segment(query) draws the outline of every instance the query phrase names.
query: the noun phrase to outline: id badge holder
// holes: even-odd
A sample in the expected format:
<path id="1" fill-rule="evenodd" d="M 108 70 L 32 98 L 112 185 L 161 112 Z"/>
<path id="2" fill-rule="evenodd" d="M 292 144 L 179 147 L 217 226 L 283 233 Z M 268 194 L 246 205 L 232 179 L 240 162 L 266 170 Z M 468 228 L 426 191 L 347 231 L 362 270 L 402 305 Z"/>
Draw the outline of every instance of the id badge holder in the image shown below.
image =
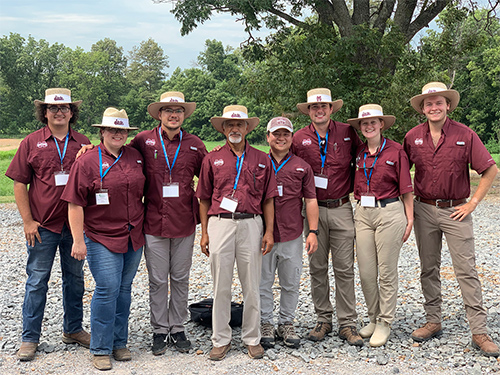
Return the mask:
<path id="1" fill-rule="evenodd" d="M 328 183 L 328 177 L 324 175 L 320 174 L 321 175 L 315 175 L 314 177 L 315 187 L 321 189 L 327 189 Z"/>
<path id="2" fill-rule="evenodd" d="M 54 174 L 55 181 L 55 185 L 58 186 L 64 186 L 67 184 L 69 176 L 69 173 L 65 171 L 56 171 Z"/>
<path id="3" fill-rule="evenodd" d="M 179 183 L 167 183 L 163 185 L 163 197 L 179 197 Z"/>
<path id="4" fill-rule="evenodd" d="M 362 207 L 376 207 L 376 201 L 375 196 L 370 194 L 371 193 L 366 193 L 362 195 L 361 194 L 361 198 L 360 202 Z"/>
<path id="5" fill-rule="evenodd" d="M 226 196 L 225 198 L 224 196 L 221 202 L 220 207 L 221 208 L 228 211 L 233 213 L 237 211 L 236 210 L 238 204 L 238 200 L 235 198 L 231 196 Z"/>
<path id="6" fill-rule="evenodd" d="M 278 196 L 281 197 L 283 196 L 283 185 L 282 183 L 278 183 L 277 186 L 278 192 Z"/>
<path id="7" fill-rule="evenodd" d="M 108 189 L 98 189 L 96 193 L 96 205 L 109 205 L 109 198 Z"/>

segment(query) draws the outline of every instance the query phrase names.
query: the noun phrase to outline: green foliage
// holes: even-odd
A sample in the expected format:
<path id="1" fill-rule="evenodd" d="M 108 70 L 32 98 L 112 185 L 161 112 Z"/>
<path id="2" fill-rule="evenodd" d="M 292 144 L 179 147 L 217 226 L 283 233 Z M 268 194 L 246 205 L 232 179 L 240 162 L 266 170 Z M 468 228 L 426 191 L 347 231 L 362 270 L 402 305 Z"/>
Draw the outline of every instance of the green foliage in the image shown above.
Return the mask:
<path id="1" fill-rule="evenodd" d="M 0 197 L 13 197 L 14 193 L 13 192 L 13 181 L 5 175 L 5 173 L 11 161 L 15 154 L 16 150 L 9 151 L 0 151 Z"/>
<path id="2" fill-rule="evenodd" d="M 163 50 L 151 37 L 148 40 L 141 42 L 139 46 L 135 46 L 129 54 L 129 66 L 127 72 L 127 78 L 134 87 L 143 87 L 152 92 L 157 90 L 161 87 L 162 82 L 165 77 L 164 69 L 169 67 L 168 62 L 168 56 L 165 55 Z"/>

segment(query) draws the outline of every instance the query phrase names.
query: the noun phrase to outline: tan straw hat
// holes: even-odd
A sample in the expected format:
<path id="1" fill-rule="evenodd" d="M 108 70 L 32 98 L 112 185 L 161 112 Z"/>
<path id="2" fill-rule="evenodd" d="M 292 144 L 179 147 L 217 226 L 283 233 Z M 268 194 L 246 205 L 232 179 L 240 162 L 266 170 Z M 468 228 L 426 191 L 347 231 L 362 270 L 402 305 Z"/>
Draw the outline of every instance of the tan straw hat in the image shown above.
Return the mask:
<path id="1" fill-rule="evenodd" d="M 44 101 L 38 100 L 34 100 L 35 106 L 39 106 L 43 104 L 73 104 L 77 106 L 81 106 L 82 100 L 72 102 L 71 96 L 71 92 L 69 89 L 61 88 L 50 88 L 45 90 L 45 97 Z"/>
<path id="2" fill-rule="evenodd" d="M 117 128 L 129 130 L 137 130 L 137 127 L 130 127 L 128 117 L 126 112 L 124 109 L 120 110 L 112 107 L 108 107 L 104 112 L 101 124 L 93 124 L 92 127 L 109 128 Z"/>
<path id="3" fill-rule="evenodd" d="M 214 116 L 210 120 L 214 128 L 221 133 L 223 133 L 222 124 L 223 126 L 224 121 L 231 120 L 243 120 L 248 123 L 248 132 L 252 131 L 258 124 L 260 120 L 256 117 L 248 117 L 248 112 L 246 106 L 236 105 L 232 105 L 224 107 L 223 114 L 221 117 Z"/>
<path id="4" fill-rule="evenodd" d="M 422 94 L 414 96 L 410 100 L 412 107 L 419 113 L 423 114 L 421 106 L 422 101 L 427 97 L 436 96 L 442 96 L 450 100 L 450 107 L 449 112 L 453 111 L 457 106 L 460 99 L 460 95 L 457 91 L 452 89 L 448 89 L 444 83 L 438 82 L 431 82 L 422 87 Z"/>
<path id="5" fill-rule="evenodd" d="M 367 104 L 359 107 L 358 118 L 350 119 L 346 121 L 352 126 L 358 130 L 360 130 L 360 121 L 364 119 L 371 118 L 378 118 L 384 120 L 384 127 L 380 130 L 385 130 L 389 128 L 394 124 L 396 119 L 395 116 L 389 115 L 384 115 L 383 110 L 381 106 L 376 104 Z"/>
<path id="6" fill-rule="evenodd" d="M 311 104 L 324 103 L 328 103 L 332 105 L 333 111 L 332 113 L 334 113 L 341 109 L 343 105 L 343 100 L 340 99 L 332 102 L 331 91 L 326 88 L 316 88 L 308 91 L 307 96 L 307 103 L 301 103 L 297 104 L 297 108 L 304 114 L 308 115 L 309 113 L 308 109 Z"/>
<path id="7" fill-rule="evenodd" d="M 160 101 L 149 104 L 147 109 L 149 114 L 156 120 L 160 120 L 158 115 L 161 108 L 168 106 L 179 106 L 184 108 L 184 118 L 188 118 L 194 111 L 196 107 L 196 102 L 185 102 L 184 94 L 180 92 L 170 91 L 172 92 L 166 92 L 161 95 Z"/>

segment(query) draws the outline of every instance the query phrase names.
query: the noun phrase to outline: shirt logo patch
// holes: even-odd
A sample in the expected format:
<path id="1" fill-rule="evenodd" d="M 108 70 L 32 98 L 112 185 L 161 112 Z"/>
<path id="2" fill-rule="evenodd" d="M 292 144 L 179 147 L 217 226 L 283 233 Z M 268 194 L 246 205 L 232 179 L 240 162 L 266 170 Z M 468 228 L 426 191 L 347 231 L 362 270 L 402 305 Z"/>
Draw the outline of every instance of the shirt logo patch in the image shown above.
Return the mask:
<path id="1" fill-rule="evenodd" d="M 423 144 L 423 139 L 421 138 L 416 138 L 414 142 L 415 144 L 415 145 L 419 146 Z"/>
<path id="2" fill-rule="evenodd" d="M 344 142 L 345 140 L 346 142 L 351 140 L 350 137 L 346 137 L 348 138 L 344 138 Z"/>
<path id="3" fill-rule="evenodd" d="M 79 146 L 83 147 L 87 145 L 86 144 L 82 144 Z"/>
<path id="4" fill-rule="evenodd" d="M 190 149 L 196 151 L 197 151 L 197 147 L 191 146 L 190 145 Z"/>
<path id="5" fill-rule="evenodd" d="M 388 160 L 387 159 L 386 164 L 391 165 L 391 166 L 395 164 L 394 162 Z"/>
<path id="6" fill-rule="evenodd" d="M 465 142 L 461 141 L 457 141 L 456 144 L 462 146 L 466 145 L 465 144 Z"/>
<path id="7" fill-rule="evenodd" d="M 139 164 L 142 164 L 142 161 L 141 160 L 137 160 L 138 165 Z"/>
<path id="8" fill-rule="evenodd" d="M 47 142 L 43 141 L 37 143 L 37 148 L 44 148 L 48 146 Z"/>
<path id="9" fill-rule="evenodd" d="M 224 160 L 222 159 L 216 159 L 214 162 L 214 166 L 220 167 L 224 165 Z"/>
<path id="10" fill-rule="evenodd" d="M 103 169 L 105 169 L 109 168 L 109 163 L 105 162 L 103 162 L 102 165 Z"/>
<path id="11" fill-rule="evenodd" d="M 156 142 L 155 139 L 147 139 L 145 142 L 145 144 L 151 146 L 155 146 Z"/>
<path id="12" fill-rule="evenodd" d="M 257 165 L 261 168 L 265 168 L 265 165 L 263 164 L 259 164 Z"/>
<path id="13" fill-rule="evenodd" d="M 310 138 L 306 139 L 303 139 L 302 141 L 302 145 L 304 146 L 308 146 L 312 144 L 312 142 Z"/>
<path id="14" fill-rule="evenodd" d="M 304 172 L 304 169 L 302 168 L 296 168 L 296 171 L 303 172 Z"/>

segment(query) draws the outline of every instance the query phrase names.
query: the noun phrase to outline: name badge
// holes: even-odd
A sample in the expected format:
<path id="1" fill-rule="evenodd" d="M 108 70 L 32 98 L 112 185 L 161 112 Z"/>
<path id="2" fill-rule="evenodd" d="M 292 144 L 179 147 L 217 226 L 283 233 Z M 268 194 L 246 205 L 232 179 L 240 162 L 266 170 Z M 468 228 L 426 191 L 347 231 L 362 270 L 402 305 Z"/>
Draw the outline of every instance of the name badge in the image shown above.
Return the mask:
<path id="1" fill-rule="evenodd" d="M 321 189 L 327 189 L 328 183 L 328 179 L 326 176 L 320 175 L 315 175 L 314 177 L 315 187 Z"/>
<path id="2" fill-rule="evenodd" d="M 279 184 L 277 185 L 278 193 L 279 197 L 282 197 L 283 195 L 283 184 Z"/>
<path id="3" fill-rule="evenodd" d="M 237 211 L 236 210 L 238 203 L 237 199 L 236 199 L 232 197 L 223 197 L 222 202 L 221 200 L 220 208 L 221 208 L 228 211 L 233 213 Z"/>
<path id="4" fill-rule="evenodd" d="M 109 200 L 108 189 L 101 189 L 96 192 L 96 205 L 109 205 Z"/>
<path id="5" fill-rule="evenodd" d="M 177 183 L 171 183 L 163 185 L 163 197 L 179 197 L 179 184 Z"/>
<path id="6" fill-rule="evenodd" d="M 364 207 L 375 207 L 376 199 L 375 201 L 375 196 L 367 195 L 361 195 L 361 206 Z"/>
<path id="7" fill-rule="evenodd" d="M 65 171 L 58 171 L 54 173 L 55 181 L 55 185 L 58 186 L 64 186 L 67 184 L 69 177 L 69 173 Z"/>

